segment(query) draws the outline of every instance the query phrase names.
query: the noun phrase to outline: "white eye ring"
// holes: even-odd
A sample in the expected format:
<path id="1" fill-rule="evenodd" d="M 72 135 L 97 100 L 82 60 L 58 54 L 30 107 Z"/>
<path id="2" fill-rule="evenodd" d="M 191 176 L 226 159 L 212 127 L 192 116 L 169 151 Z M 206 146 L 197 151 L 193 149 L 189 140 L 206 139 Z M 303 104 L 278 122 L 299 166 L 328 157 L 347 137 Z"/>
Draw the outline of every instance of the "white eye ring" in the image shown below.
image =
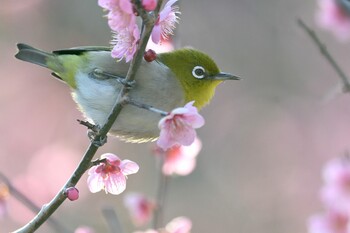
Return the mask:
<path id="1" fill-rule="evenodd" d="M 205 69 L 201 66 L 195 66 L 192 71 L 192 74 L 195 78 L 200 79 L 204 78 L 205 76 Z"/>

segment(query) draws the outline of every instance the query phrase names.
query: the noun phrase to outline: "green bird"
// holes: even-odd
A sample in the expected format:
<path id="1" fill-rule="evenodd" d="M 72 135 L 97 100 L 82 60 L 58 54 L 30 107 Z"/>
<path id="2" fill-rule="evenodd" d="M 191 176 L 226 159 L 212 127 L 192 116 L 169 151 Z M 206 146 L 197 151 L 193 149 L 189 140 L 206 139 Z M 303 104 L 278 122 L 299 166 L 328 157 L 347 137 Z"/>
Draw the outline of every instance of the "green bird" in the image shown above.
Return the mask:
<path id="1" fill-rule="evenodd" d="M 105 123 L 114 105 L 122 86 L 130 64 L 123 61 L 118 62 L 111 56 L 110 47 L 79 47 L 54 51 L 50 53 L 42 51 L 20 42 L 17 46 L 19 50 L 15 57 L 21 60 L 40 65 L 53 71 L 53 75 L 68 84 L 72 91 L 72 97 L 86 118 L 101 126 Z M 228 73 L 221 72 L 211 57 L 200 51 L 190 48 L 183 48 L 169 52 L 157 54 L 156 60 L 149 62 L 143 60 L 136 75 L 134 83 L 129 93 L 129 97 L 135 102 L 142 103 L 167 112 L 194 100 L 194 105 L 199 109 L 208 104 L 214 95 L 216 87 L 225 80 L 236 80 L 240 78 Z M 128 104 L 122 110 L 112 127 L 109 133 L 129 142 L 145 142 L 154 140 L 159 137 L 158 123 L 161 118 L 160 114 Z"/>

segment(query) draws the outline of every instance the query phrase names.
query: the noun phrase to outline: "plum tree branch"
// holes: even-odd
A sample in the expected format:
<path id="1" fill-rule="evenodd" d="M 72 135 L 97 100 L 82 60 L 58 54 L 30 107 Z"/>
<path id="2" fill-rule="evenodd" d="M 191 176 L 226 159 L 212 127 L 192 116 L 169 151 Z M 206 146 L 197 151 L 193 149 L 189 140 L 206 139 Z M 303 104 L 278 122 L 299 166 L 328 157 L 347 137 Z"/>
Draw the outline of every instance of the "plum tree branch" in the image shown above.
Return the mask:
<path id="1" fill-rule="evenodd" d="M 316 45 L 319 49 L 321 53 L 326 59 L 330 64 L 336 72 L 340 78 L 343 84 L 343 92 L 350 92 L 350 83 L 348 78 L 332 56 L 328 51 L 325 45 L 321 41 L 313 30 L 308 27 L 303 21 L 302 19 L 297 19 L 297 22 L 300 27 L 306 32 Z"/>
<path id="2" fill-rule="evenodd" d="M 42 207 L 38 214 L 27 224 L 13 233 L 29 233 L 33 232 L 39 228 L 58 208 L 66 199 L 65 191 L 67 188 L 75 186 L 89 167 L 90 167 L 92 159 L 96 153 L 99 147 L 99 143 L 105 139 L 107 134 L 122 110 L 124 104 L 122 100 L 125 95 L 129 92 L 130 88 L 123 86 L 117 98 L 113 108 L 107 119 L 106 123 L 102 127 L 95 135 L 85 153 L 82 159 L 73 173 L 67 182 L 50 202 Z M 135 6 L 141 17 L 145 26 L 144 30 L 138 45 L 137 51 L 130 65 L 125 81 L 130 82 L 134 80 L 138 69 L 142 61 L 143 55 L 158 15 L 163 0 L 159 0 L 155 12 L 154 10 L 154 15 L 151 15 L 143 9 L 142 5 L 140 0 L 132 0 L 132 2 Z"/>

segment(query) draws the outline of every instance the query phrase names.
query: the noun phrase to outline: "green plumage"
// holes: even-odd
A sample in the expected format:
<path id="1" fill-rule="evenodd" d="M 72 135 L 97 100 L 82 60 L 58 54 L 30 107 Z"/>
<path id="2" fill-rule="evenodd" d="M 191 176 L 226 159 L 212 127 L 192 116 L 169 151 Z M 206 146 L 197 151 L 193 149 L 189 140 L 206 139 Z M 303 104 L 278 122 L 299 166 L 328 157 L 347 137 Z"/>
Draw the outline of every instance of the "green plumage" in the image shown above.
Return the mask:
<path id="1" fill-rule="evenodd" d="M 213 60 L 207 55 L 202 52 L 195 50 L 191 48 L 184 48 L 175 51 L 167 53 L 163 53 L 159 55 L 159 60 L 166 65 L 175 73 L 181 84 L 184 90 L 186 102 L 190 101 L 195 100 L 194 105 L 199 109 L 209 103 L 215 92 L 215 88 L 222 81 L 210 79 L 221 72 Z M 193 77 L 192 72 L 193 68 L 198 65 L 202 66 L 206 70 L 205 78 L 201 79 L 197 79 Z"/>
<path id="2" fill-rule="evenodd" d="M 125 78 L 130 64 L 123 61 L 118 62 L 112 58 L 109 47 L 79 47 L 54 51 L 50 53 L 42 51 L 25 44 L 18 44 L 19 52 L 15 55 L 18 59 L 36 64 L 47 68 L 53 71 L 54 76 L 58 77 L 67 83 L 72 88 L 72 95 L 79 108 L 88 119 L 101 126 L 105 123 L 110 112 L 122 87 L 120 80 Z M 158 54 L 156 61 L 150 62 L 142 61 L 135 78 L 136 83 L 129 93 L 129 97 L 136 101 L 168 112 L 189 102 L 194 100 L 196 107 L 200 108 L 209 103 L 215 92 L 216 86 L 224 80 L 238 78 L 225 73 L 220 73 L 219 69 L 213 60 L 207 55 L 197 50 L 189 48 L 185 48 L 170 52 Z M 158 123 L 161 118 L 159 114 L 127 104 L 121 112 L 111 129 L 110 133 L 130 142 L 144 142 L 156 139 L 159 135 Z M 105 75 L 95 74 L 96 69 Z"/>

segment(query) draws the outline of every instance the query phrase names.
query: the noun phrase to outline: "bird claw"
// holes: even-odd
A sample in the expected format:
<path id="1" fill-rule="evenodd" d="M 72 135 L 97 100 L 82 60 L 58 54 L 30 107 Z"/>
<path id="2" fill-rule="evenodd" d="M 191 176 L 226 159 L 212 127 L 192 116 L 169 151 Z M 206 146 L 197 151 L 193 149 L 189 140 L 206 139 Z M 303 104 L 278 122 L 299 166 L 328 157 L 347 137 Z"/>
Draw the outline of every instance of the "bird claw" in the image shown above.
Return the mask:
<path id="1" fill-rule="evenodd" d="M 98 68 L 96 68 L 92 71 L 91 75 L 94 76 L 92 77 L 100 80 L 107 79 L 114 79 L 119 82 L 119 83 L 123 85 L 128 89 L 134 88 L 135 82 L 134 80 L 130 81 L 126 81 L 125 77 L 109 73 L 102 70 Z"/>
<path id="2" fill-rule="evenodd" d="M 126 82 L 125 79 L 123 85 L 125 85 L 125 87 L 129 90 L 133 88 L 135 86 L 136 82 L 135 80 L 129 81 Z"/>
<path id="3" fill-rule="evenodd" d="M 106 142 L 107 144 L 107 136 L 101 137 L 97 137 L 98 132 L 94 130 L 89 130 L 88 133 L 88 138 L 90 139 L 91 143 L 98 147 L 99 147 L 103 146 Z"/>

